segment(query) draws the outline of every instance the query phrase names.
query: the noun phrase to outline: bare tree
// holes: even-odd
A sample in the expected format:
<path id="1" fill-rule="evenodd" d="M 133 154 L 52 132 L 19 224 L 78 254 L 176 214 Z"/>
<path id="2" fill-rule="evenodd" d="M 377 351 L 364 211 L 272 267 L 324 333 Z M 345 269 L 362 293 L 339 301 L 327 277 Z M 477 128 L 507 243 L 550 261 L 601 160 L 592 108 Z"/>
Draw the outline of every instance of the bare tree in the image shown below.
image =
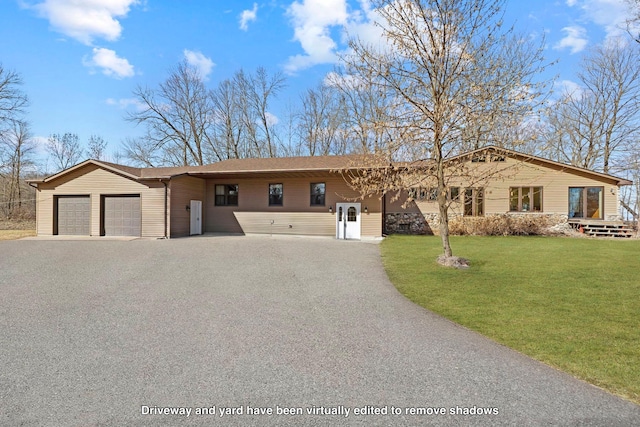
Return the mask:
<path id="1" fill-rule="evenodd" d="M 420 174 L 431 176 L 436 187 L 439 210 L 439 229 L 445 257 L 452 257 L 452 251 L 449 240 L 447 189 L 447 178 L 452 173 L 445 158 L 465 147 L 469 129 L 478 128 L 487 113 L 491 113 L 490 128 L 481 134 L 492 130 L 493 123 L 513 123 L 518 115 L 535 107 L 540 88 L 533 82 L 543 67 L 542 45 L 534 49 L 509 29 L 502 29 L 504 0 L 373 0 L 387 45 L 374 46 L 357 39 L 350 41 L 352 53 L 344 58 L 346 72 L 372 85 L 376 92 L 395 103 L 387 112 L 389 121 L 375 124 L 398 136 L 399 148 L 379 150 L 380 166 L 389 164 L 392 155 L 429 155 L 428 167 L 423 167 Z M 363 196 L 368 193 L 394 191 L 407 184 L 408 176 L 415 168 L 375 167 L 354 184 Z"/>
<path id="2" fill-rule="evenodd" d="M 337 108 L 341 121 L 340 135 L 338 140 L 341 144 L 340 150 L 347 153 L 373 153 L 379 151 L 384 147 L 389 152 L 399 151 L 397 142 L 402 139 L 398 129 L 385 125 L 393 121 L 392 113 L 397 107 L 397 98 L 388 92 L 380 91 L 375 82 L 375 76 L 361 72 L 358 76 L 347 74 L 347 70 L 338 70 L 329 74 L 325 80 L 327 85 L 338 88 L 340 93 Z"/>
<path id="3" fill-rule="evenodd" d="M 250 153 L 249 157 L 276 157 L 278 153 L 278 139 L 275 130 L 276 123 L 275 117 L 269 110 L 272 101 L 286 85 L 285 77 L 280 73 L 269 75 L 264 68 L 259 67 L 254 74 L 247 74 L 241 69 L 234 75 L 233 83 L 237 97 L 235 107 L 239 109 L 239 115 L 244 137 L 247 141 L 248 149 Z"/>
<path id="4" fill-rule="evenodd" d="M 341 130 L 343 129 L 344 117 L 340 102 L 340 93 L 335 87 L 322 84 L 316 89 L 308 89 L 301 97 L 301 110 L 298 115 L 298 124 L 297 124 L 299 139 L 307 154 L 313 156 L 318 155 L 345 154 L 346 148 L 341 142 Z"/>
<path id="5" fill-rule="evenodd" d="M 108 144 L 101 136 L 95 135 L 91 135 L 87 143 L 86 157 L 97 160 L 105 160 L 106 153 L 106 149 Z"/>
<path id="6" fill-rule="evenodd" d="M 214 136 L 210 142 L 209 148 L 218 160 L 247 157 L 248 150 L 244 145 L 245 139 L 245 128 L 242 124 L 242 117 L 240 113 L 240 95 L 237 87 L 232 80 L 227 79 L 221 82 L 213 92 L 212 96 L 214 107 L 214 121 L 213 126 L 214 132 Z"/>
<path id="7" fill-rule="evenodd" d="M 46 149 L 49 155 L 52 159 L 56 168 L 59 170 L 64 170 L 78 163 L 81 159 L 83 155 L 83 151 L 80 145 L 78 135 L 74 133 L 65 133 L 63 134 L 52 134 L 48 139 L 46 145 Z"/>
<path id="8" fill-rule="evenodd" d="M 168 155 L 160 156 L 170 164 L 175 166 L 184 165 L 200 165 L 205 164 L 204 147 L 209 137 L 213 107 L 209 92 L 205 86 L 200 73 L 186 62 L 181 62 L 171 73 L 166 81 L 161 84 L 158 90 L 139 87 L 134 91 L 134 96 L 145 106 L 144 110 L 130 113 L 126 119 L 137 124 L 146 124 L 146 139 L 149 143 L 148 148 L 152 151 L 165 151 Z"/>
<path id="9" fill-rule="evenodd" d="M 640 50 L 637 45 L 628 45 L 621 43 L 610 43 L 594 48 L 584 57 L 578 75 L 580 89 L 575 93 L 567 94 L 558 102 L 551 107 L 548 116 L 549 131 L 547 139 L 550 149 L 561 160 L 581 167 L 600 170 L 605 173 L 610 173 L 612 160 L 619 150 L 635 144 L 640 136 L 640 69 L 638 65 Z"/>
<path id="10" fill-rule="evenodd" d="M 637 43 L 640 43 L 640 0 L 626 0 L 631 10 L 631 15 L 626 21 L 627 29 L 628 33 L 632 36 Z"/>
<path id="11" fill-rule="evenodd" d="M 281 74 L 269 75 L 262 67 L 253 75 L 238 71 L 232 79 L 223 81 L 215 90 L 209 90 L 197 70 L 183 62 L 172 72 L 167 80 L 156 90 L 139 87 L 134 91 L 134 96 L 145 106 L 144 110 L 130 113 L 126 118 L 135 123 L 145 125 L 147 131 L 144 140 L 129 141 L 126 151 L 135 162 L 174 165 L 199 165 L 229 158 L 276 156 L 278 144 L 274 117 L 269 110 L 271 102 L 284 86 L 285 81 Z"/>
<path id="12" fill-rule="evenodd" d="M 23 191 L 25 173 L 34 168 L 33 154 L 35 146 L 30 133 L 28 123 L 18 120 L 13 120 L 9 129 L 0 136 L 0 182 L 3 191 L 0 194 L 0 210 L 9 218 L 14 217 L 23 213 L 24 190 Z"/>
<path id="13" fill-rule="evenodd" d="M 19 115 L 23 113 L 28 104 L 28 99 L 26 95 L 21 89 L 23 82 L 21 77 L 18 73 L 5 69 L 0 63 L 0 128 L 7 126 L 11 127 L 10 120 L 14 119 Z"/>

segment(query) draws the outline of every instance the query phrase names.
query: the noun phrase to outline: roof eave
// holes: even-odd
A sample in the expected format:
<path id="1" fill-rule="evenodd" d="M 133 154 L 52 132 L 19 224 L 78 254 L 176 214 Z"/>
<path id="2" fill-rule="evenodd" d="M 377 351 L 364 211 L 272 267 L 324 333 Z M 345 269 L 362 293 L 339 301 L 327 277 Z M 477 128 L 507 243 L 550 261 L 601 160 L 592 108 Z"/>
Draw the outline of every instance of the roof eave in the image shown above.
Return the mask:
<path id="1" fill-rule="evenodd" d="M 137 181 L 141 178 L 140 177 L 127 172 L 122 170 L 92 159 L 88 159 L 71 167 L 43 179 L 33 182 L 41 183 L 45 183 L 50 182 L 72 172 L 90 164 L 93 164 L 99 167 L 131 179 Z"/>

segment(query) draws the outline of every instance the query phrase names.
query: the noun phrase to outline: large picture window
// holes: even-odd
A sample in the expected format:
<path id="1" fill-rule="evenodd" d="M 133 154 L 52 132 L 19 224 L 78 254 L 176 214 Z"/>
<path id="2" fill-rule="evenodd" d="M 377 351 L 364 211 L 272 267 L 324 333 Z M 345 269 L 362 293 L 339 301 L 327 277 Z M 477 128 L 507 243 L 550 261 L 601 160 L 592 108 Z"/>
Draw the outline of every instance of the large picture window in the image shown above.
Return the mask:
<path id="1" fill-rule="evenodd" d="M 603 210 L 604 206 L 604 187 L 569 187 L 569 207 L 568 218 L 581 218 L 604 219 L 604 214 Z"/>
<path id="2" fill-rule="evenodd" d="M 269 184 L 269 206 L 283 206 L 283 184 L 279 183 L 277 184 Z"/>
<path id="3" fill-rule="evenodd" d="M 542 187 L 511 187 L 509 190 L 509 207 L 510 211 L 519 212 L 542 212 Z"/>
<path id="4" fill-rule="evenodd" d="M 310 183 L 310 206 L 325 206 L 325 197 L 326 187 L 325 183 Z"/>
<path id="5" fill-rule="evenodd" d="M 464 216 L 484 216 L 484 188 L 466 188 L 464 195 Z"/>
<path id="6" fill-rule="evenodd" d="M 238 184 L 217 184 L 215 187 L 215 206 L 238 206 Z"/>

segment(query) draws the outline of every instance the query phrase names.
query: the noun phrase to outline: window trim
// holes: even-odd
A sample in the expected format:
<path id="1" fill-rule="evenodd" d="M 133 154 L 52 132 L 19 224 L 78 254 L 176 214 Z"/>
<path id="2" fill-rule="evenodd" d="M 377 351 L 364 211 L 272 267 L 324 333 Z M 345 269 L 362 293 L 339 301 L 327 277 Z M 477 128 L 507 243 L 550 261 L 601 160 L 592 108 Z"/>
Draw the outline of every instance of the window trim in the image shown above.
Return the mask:
<path id="1" fill-rule="evenodd" d="M 283 183 L 269 183 L 268 192 L 268 206 L 272 207 L 279 207 L 284 206 L 284 187 Z M 274 187 L 275 186 L 280 186 L 280 203 L 272 203 L 272 187 Z"/>
<path id="2" fill-rule="evenodd" d="M 464 190 L 464 196 L 462 210 L 463 208 L 463 216 L 468 217 L 481 217 L 485 216 L 485 187 L 465 187 Z M 471 214 L 467 214 L 467 205 L 470 205 L 467 202 L 467 192 L 471 190 Z M 479 204 L 482 212 L 478 215 L 478 208 Z M 478 203 L 478 198 L 479 194 L 480 196 L 481 204 Z"/>
<path id="3" fill-rule="evenodd" d="M 540 213 L 544 211 L 544 206 L 543 195 L 544 193 L 543 186 L 514 186 L 509 188 L 509 192 L 508 196 L 509 204 L 509 212 L 530 213 Z M 526 210 L 523 209 L 522 194 L 522 190 L 526 188 L 529 189 L 530 206 L 534 207 Z M 511 193 L 513 189 L 518 189 L 518 205 L 516 209 L 512 209 L 511 202 Z M 534 196 L 536 193 L 536 189 L 539 189 L 540 199 L 540 209 L 536 211 L 534 204 Z"/>
<path id="4" fill-rule="evenodd" d="M 218 207 L 229 206 L 238 206 L 239 202 L 239 184 L 215 184 L 214 189 L 214 205 Z M 236 201 L 235 203 L 230 203 L 229 200 L 230 194 L 229 196 L 228 187 L 231 186 L 235 186 L 237 190 L 235 190 L 237 194 L 235 195 Z M 224 194 L 218 194 L 217 190 L 219 186 L 224 187 Z M 224 204 L 218 203 L 218 197 L 220 196 L 224 197 Z"/>
<path id="5" fill-rule="evenodd" d="M 596 185 L 594 186 L 572 186 L 568 187 L 568 212 L 569 220 L 574 219 L 604 220 L 605 216 L 605 208 L 606 204 L 605 199 L 605 187 Z M 588 189 L 598 189 L 601 196 L 601 200 L 599 199 L 597 212 L 598 211 L 599 217 L 587 216 L 588 208 Z M 571 200 L 571 189 L 581 189 L 582 208 L 582 216 L 571 216 L 571 209 L 572 205 Z"/>

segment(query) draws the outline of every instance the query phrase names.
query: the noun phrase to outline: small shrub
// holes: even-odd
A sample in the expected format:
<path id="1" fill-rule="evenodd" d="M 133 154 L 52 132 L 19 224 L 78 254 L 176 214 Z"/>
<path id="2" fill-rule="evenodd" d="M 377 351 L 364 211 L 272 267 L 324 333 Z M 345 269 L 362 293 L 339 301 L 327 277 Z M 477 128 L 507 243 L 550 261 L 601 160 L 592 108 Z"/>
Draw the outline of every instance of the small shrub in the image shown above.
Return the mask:
<path id="1" fill-rule="evenodd" d="M 473 235 L 496 236 L 519 235 L 544 235 L 549 226 L 549 220 L 546 216 L 530 215 L 520 215 L 499 214 L 482 217 L 456 217 L 449 220 L 449 230 L 451 235 Z"/>

